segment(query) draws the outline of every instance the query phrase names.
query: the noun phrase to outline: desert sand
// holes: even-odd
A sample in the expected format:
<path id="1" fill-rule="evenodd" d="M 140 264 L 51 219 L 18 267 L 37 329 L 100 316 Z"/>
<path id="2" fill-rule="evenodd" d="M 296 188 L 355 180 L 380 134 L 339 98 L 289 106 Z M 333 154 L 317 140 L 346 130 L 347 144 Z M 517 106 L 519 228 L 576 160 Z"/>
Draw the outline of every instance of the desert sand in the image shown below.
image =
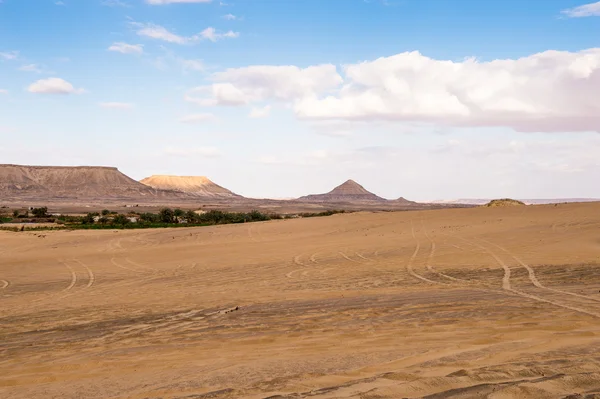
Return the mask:
<path id="1" fill-rule="evenodd" d="M 200 228 L 117 231 L 0 232 L 0 398 L 384 398 L 584 398 L 600 392 L 600 203 L 353 214 Z"/>

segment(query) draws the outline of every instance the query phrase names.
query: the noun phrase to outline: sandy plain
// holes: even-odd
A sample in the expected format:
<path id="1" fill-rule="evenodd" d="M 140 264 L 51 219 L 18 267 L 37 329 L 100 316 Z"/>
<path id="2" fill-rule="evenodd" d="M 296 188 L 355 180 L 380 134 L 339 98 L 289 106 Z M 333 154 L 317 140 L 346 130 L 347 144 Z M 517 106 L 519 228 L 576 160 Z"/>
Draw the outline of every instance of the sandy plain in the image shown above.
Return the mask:
<path id="1" fill-rule="evenodd" d="M 117 231 L 0 232 L 0 397 L 7 398 L 400 398 L 600 398 L 600 203 L 500 208 L 484 208 L 334 215 L 330 217 L 196 228 Z"/>

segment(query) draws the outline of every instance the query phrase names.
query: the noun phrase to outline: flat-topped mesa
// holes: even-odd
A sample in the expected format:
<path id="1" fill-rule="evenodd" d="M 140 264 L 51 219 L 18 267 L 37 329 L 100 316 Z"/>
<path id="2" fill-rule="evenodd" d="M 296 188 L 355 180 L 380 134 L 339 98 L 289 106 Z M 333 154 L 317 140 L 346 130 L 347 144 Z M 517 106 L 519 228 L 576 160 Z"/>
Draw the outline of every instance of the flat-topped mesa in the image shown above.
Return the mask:
<path id="1" fill-rule="evenodd" d="M 30 199 L 109 199 L 126 198 L 137 199 L 146 197 L 167 196 L 180 193 L 172 193 L 160 192 L 142 184 L 122 173 L 116 167 L 78 166 L 34 166 L 5 164 L 0 166 L 0 196 L 5 198 Z"/>
<path id="2" fill-rule="evenodd" d="M 139 181 L 143 184 L 156 189 L 177 191 L 191 196 L 200 197 L 223 198 L 240 198 L 242 197 L 225 188 L 216 184 L 204 176 L 184 176 L 162 175 L 154 175 Z"/>
<path id="3" fill-rule="evenodd" d="M 386 201 L 386 199 L 380 197 L 368 191 L 364 187 L 353 180 L 347 180 L 346 182 L 336 187 L 328 193 L 311 195 L 301 197 L 297 200 L 303 201 L 318 202 L 363 202 L 367 201 L 371 202 L 376 201 Z"/>

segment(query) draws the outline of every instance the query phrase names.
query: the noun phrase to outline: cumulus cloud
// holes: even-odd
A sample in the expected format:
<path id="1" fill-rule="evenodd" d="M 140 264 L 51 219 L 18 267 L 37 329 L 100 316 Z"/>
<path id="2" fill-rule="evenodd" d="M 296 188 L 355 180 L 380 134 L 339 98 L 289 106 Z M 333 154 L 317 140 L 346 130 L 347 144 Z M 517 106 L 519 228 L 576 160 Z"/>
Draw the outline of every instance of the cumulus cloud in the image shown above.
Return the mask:
<path id="1" fill-rule="evenodd" d="M 181 157 L 195 157 L 197 156 L 209 158 L 214 158 L 219 157 L 223 154 L 215 147 L 208 147 L 186 148 L 167 147 L 165 150 L 166 155 Z"/>
<path id="2" fill-rule="evenodd" d="M 213 114 L 209 113 L 201 113 L 197 114 L 193 114 L 182 117 L 179 121 L 179 122 L 189 124 L 195 124 L 205 122 L 212 121 L 216 118 Z"/>
<path id="3" fill-rule="evenodd" d="M 164 5 L 182 3 L 209 3 L 213 1 L 211 0 L 146 0 L 146 3 L 152 5 Z"/>
<path id="4" fill-rule="evenodd" d="M 41 94 L 80 94 L 84 92 L 84 90 L 79 88 L 75 88 L 72 84 L 60 78 L 49 78 L 39 80 L 33 83 L 28 87 L 28 91 L 32 93 Z"/>
<path id="5" fill-rule="evenodd" d="M 294 66 L 253 66 L 241 68 L 230 69 L 220 72 L 214 73 L 211 77 L 215 83 L 211 85 L 198 87 L 194 89 L 186 96 L 186 100 L 202 106 L 227 105 L 231 106 L 240 105 L 271 99 L 282 101 L 292 101 L 337 87 L 343 82 L 342 77 L 338 74 L 334 65 L 319 65 L 306 68 L 301 68 Z M 203 97 L 192 96 L 202 93 Z"/>
<path id="6" fill-rule="evenodd" d="M 16 60 L 19 56 L 19 52 L 17 51 L 11 51 L 7 52 L 0 52 L 0 59 L 9 60 Z"/>
<path id="7" fill-rule="evenodd" d="M 576 7 L 568 9 L 563 10 L 562 13 L 567 16 L 573 18 L 581 17 L 600 16 L 600 1 L 597 2 L 586 4 Z"/>
<path id="8" fill-rule="evenodd" d="M 229 20 L 236 20 L 239 18 L 232 14 L 227 14 L 223 16 L 224 19 Z"/>
<path id="9" fill-rule="evenodd" d="M 129 110 L 133 108 L 133 104 L 129 103 L 119 102 L 102 102 L 97 104 L 103 108 L 112 109 L 125 110 Z"/>
<path id="10" fill-rule="evenodd" d="M 122 42 L 114 42 L 108 49 L 108 51 L 112 51 L 117 52 L 124 54 L 142 54 L 143 52 L 143 45 L 139 44 L 130 44 Z"/>
<path id="11" fill-rule="evenodd" d="M 270 115 L 271 107 L 272 106 L 268 105 L 264 107 L 254 107 L 249 114 L 249 117 L 252 118 L 258 119 L 259 118 L 265 118 L 269 116 Z"/>
<path id="12" fill-rule="evenodd" d="M 449 126 L 478 126 L 507 127 L 520 131 L 557 132 L 566 131 L 600 131 L 600 58 L 600 47 L 576 52 L 548 51 L 517 59 L 506 59 L 483 62 L 470 58 L 459 62 L 432 59 L 415 51 L 344 66 L 341 76 L 333 65 L 314 66 L 302 69 L 294 66 L 255 66 L 225 70 L 211 75 L 215 84 L 195 89 L 185 98 L 200 105 L 237 105 L 276 100 L 287 102 L 293 107 L 297 117 L 310 120 L 391 121 L 415 122 Z M 209 94 L 203 97 L 191 96 L 195 92 Z"/>
<path id="13" fill-rule="evenodd" d="M 137 34 L 146 37 L 171 43 L 182 44 L 189 44 L 205 40 L 209 40 L 214 42 L 226 38 L 236 38 L 240 36 L 238 32 L 229 31 L 224 33 L 218 32 L 215 28 L 209 27 L 205 29 L 201 32 L 195 35 L 189 36 L 183 36 L 172 32 L 162 26 L 150 23 L 143 24 L 143 23 L 134 22 L 130 24 L 137 28 Z"/>

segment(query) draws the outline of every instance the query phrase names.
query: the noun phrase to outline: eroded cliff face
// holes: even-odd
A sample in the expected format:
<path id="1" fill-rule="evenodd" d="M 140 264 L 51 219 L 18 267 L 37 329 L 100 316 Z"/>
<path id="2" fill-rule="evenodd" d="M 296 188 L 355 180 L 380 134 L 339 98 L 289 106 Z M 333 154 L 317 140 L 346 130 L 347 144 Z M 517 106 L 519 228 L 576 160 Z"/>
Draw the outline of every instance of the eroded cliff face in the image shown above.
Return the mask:
<path id="1" fill-rule="evenodd" d="M 34 199 L 83 198 L 100 199 L 123 198 L 140 198 L 162 196 L 176 196 L 180 193 L 159 191 L 143 184 L 127 176 L 114 167 L 81 166 L 73 167 L 41 166 L 11 165 L 0 165 L 0 196 L 7 199 Z"/>

